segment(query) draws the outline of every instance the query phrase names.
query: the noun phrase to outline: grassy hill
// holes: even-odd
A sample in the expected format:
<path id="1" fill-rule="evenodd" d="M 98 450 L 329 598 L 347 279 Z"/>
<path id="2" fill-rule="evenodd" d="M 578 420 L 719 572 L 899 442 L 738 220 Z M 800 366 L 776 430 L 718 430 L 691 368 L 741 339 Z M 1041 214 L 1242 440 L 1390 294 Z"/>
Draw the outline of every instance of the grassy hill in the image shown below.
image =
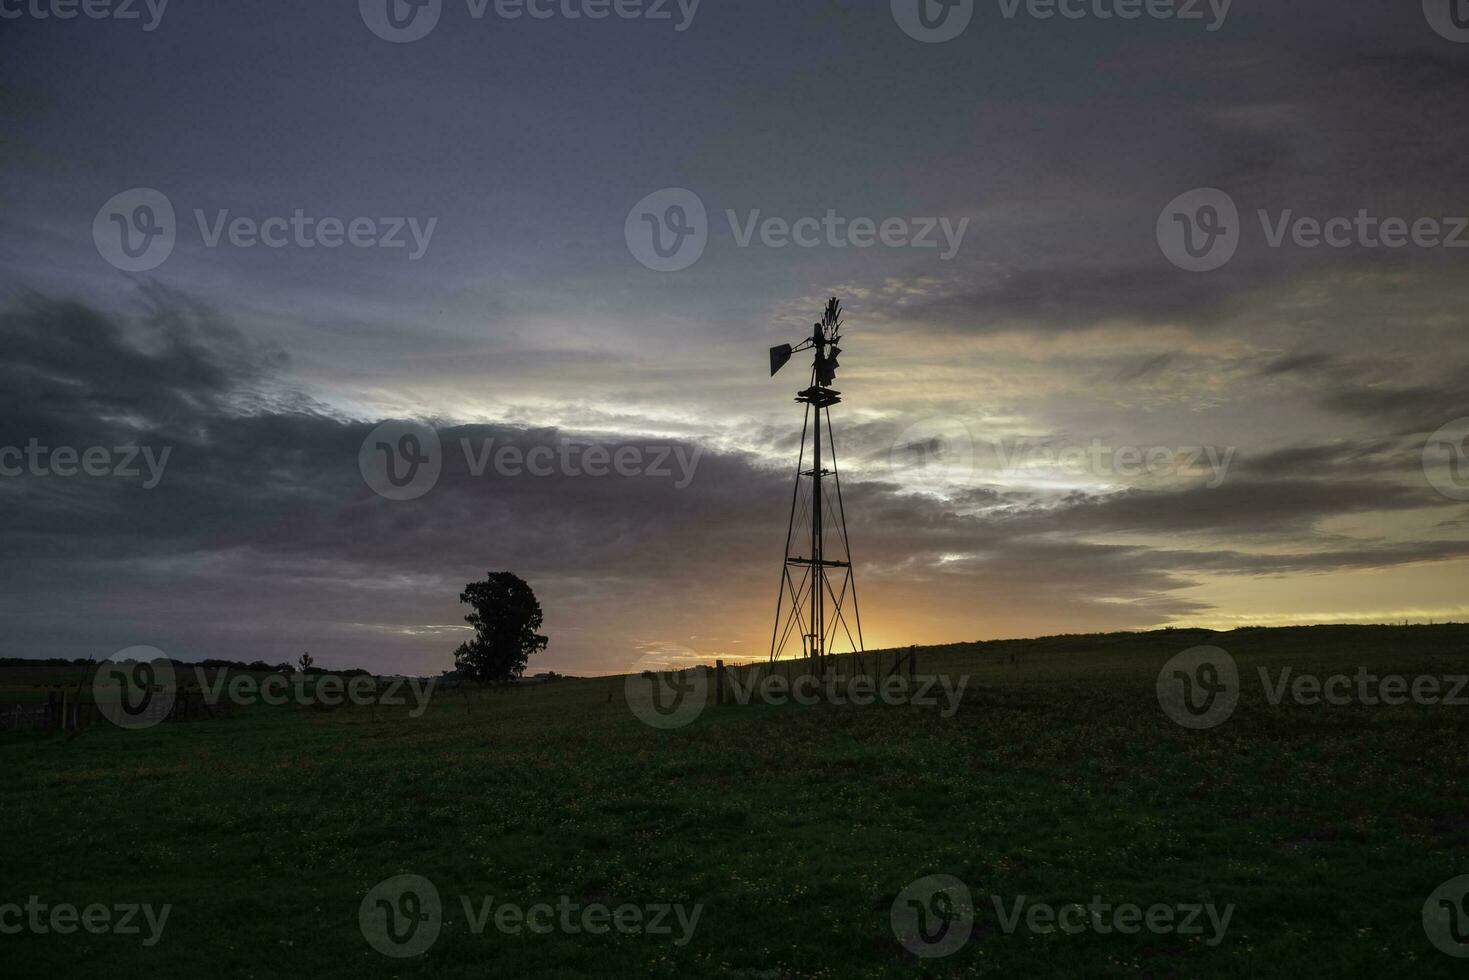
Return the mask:
<path id="1" fill-rule="evenodd" d="M 1464 966 L 1428 941 L 1421 915 L 1430 892 L 1469 869 L 1469 706 L 1270 703 L 1279 675 L 1469 675 L 1469 626 L 1160 631 L 922 647 L 917 670 L 969 680 L 953 713 L 913 704 L 709 704 L 683 728 L 655 729 L 630 709 L 625 678 L 571 680 L 504 693 L 437 690 L 419 718 L 404 708 L 245 707 L 226 720 L 164 724 L 135 732 L 100 724 L 75 737 L 30 733 L 0 736 L 6 790 L 0 820 L 0 902 L 172 906 L 160 937 L 88 933 L 0 935 L 8 976 L 439 977 L 1209 976 L 1452 976 Z M 1097 895 L 1108 905 L 1234 907 L 1224 934 L 1006 928 L 997 907 L 1087 905 Z M 1177 653 L 1204 644 L 1223 648 L 1239 667 L 1238 706 L 1218 727 L 1194 731 L 1173 722 L 1159 706 L 1158 673 Z M 699 908 L 692 934 L 674 924 L 669 934 L 473 929 L 484 908 L 560 904 L 620 906 Z M 961 880 L 973 896 L 972 935 L 950 955 L 923 959 L 898 942 L 893 905 L 912 884 L 937 874 Z M 441 900 L 437 937 L 422 955 L 397 959 L 375 950 L 362 931 L 381 882 L 405 874 L 431 881 Z"/>

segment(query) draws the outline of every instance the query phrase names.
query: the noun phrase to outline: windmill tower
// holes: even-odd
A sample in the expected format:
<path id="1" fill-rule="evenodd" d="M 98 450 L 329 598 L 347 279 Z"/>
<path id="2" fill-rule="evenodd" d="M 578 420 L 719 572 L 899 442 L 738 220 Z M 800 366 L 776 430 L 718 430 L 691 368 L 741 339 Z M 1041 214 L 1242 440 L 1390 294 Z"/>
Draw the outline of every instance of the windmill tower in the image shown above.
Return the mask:
<path id="1" fill-rule="evenodd" d="M 772 377 L 798 352 L 814 351 L 808 387 L 798 392 L 795 400 L 806 407 L 770 653 L 772 663 L 784 656 L 810 658 L 814 674 L 826 671 L 829 656 L 844 648 L 860 655 L 864 647 L 829 409 L 841 401 L 840 393 L 830 387 L 837 371 L 842 313 L 840 303 L 833 297 L 809 337 L 796 345 L 785 344 L 770 348 L 770 368 Z"/>

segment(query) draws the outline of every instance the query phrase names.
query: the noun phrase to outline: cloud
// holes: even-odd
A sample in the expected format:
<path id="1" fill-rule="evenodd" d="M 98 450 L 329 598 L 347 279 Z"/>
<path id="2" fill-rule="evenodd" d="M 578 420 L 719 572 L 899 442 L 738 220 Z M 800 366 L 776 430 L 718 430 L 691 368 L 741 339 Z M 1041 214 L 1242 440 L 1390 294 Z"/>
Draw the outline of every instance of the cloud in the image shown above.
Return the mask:
<path id="1" fill-rule="evenodd" d="M 1282 356 L 1273 360 L 1260 369 L 1259 374 L 1264 377 L 1301 373 L 1307 373 L 1330 366 L 1333 362 L 1333 356 L 1323 352 L 1301 352 Z"/>
<path id="2" fill-rule="evenodd" d="M 1351 382 L 1340 383 L 1323 394 L 1321 401 L 1324 406 L 1334 411 L 1397 426 L 1400 433 L 1432 432 L 1454 419 L 1469 416 L 1469 385 L 1461 380 L 1465 370 L 1462 366 L 1455 372 L 1456 376 L 1434 382 L 1414 385 L 1388 384 L 1370 386 Z"/>
<path id="3" fill-rule="evenodd" d="M 446 666 L 460 585 L 490 569 L 514 568 L 541 592 L 560 667 L 613 670 L 641 644 L 702 638 L 721 652 L 755 654 L 768 605 L 792 475 L 759 455 L 695 443 L 528 424 L 435 422 L 445 452 L 439 483 L 422 499 L 396 503 L 373 494 L 358 471 L 358 451 L 378 420 L 346 417 L 301 394 L 281 353 L 248 341 L 224 319 L 185 298 L 154 290 L 139 317 L 118 318 L 79 303 L 32 296 L 0 313 L 0 338 L 15 355 L 0 368 L 0 446 L 169 447 L 168 471 L 154 490 L 122 478 L 23 477 L 0 480 L 0 497 L 16 521 L 0 564 L 8 653 L 103 656 L 133 643 L 151 643 L 179 656 L 288 657 L 310 648 L 323 662 L 420 671 Z M 970 484 L 943 496 L 911 492 L 875 449 L 853 452 L 872 466 L 865 480 L 851 474 L 842 486 L 868 603 L 895 620 L 923 607 L 934 622 L 972 621 L 978 599 L 995 628 L 1032 621 L 1079 629 L 1148 624 L 1203 611 L 1208 603 L 1185 593 L 1201 576 L 1371 567 L 1463 557 L 1456 542 L 1392 541 L 1359 548 L 1316 539 L 1315 528 L 1331 518 L 1425 507 L 1424 489 L 1383 478 L 1406 470 L 1407 458 L 1391 439 L 1292 447 L 1244 458 L 1225 485 L 1060 494 Z M 487 450 L 557 450 L 593 442 L 608 450 L 668 451 L 668 476 L 474 474 L 472 464 Z M 1207 535 L 1236 544 L 1270 536 L 1297 544 L 1294 554 L 1252 554 L 1246 547 L 1164 548 L 1112 540 L 1137 535 Z M 849 427 L 855 445 L 882 446 L 902 419 L 870 420 Z M 697 460 L 687 487 L 678 486 L 679 460 Z M 1155 356 L 1141 365 L 1150 374 L 1169 362 Z"/>

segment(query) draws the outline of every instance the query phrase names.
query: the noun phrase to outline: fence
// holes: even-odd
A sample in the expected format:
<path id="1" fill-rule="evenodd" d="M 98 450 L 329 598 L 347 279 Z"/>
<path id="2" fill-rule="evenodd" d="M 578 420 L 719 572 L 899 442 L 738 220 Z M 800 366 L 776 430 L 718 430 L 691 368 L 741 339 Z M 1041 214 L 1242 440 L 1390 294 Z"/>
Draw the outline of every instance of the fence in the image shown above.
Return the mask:
<path id="1" fill-rule="evenodd" d="M 0 706 L 0 732 L 13 732 L 25 729 L 53 730 L 75 733 L 107 719 L 95 702 L 83 701 L 75 690 L 50 691 L 45 702 Z M 185 691 L 177 694 L 173 699 L 153 698 L 140 713 L 134 715 L 138 728 L 150 723 L 209 720 L 228 716 L 231 712 L 228 702 L 211 704 L 200 691 Z"/>

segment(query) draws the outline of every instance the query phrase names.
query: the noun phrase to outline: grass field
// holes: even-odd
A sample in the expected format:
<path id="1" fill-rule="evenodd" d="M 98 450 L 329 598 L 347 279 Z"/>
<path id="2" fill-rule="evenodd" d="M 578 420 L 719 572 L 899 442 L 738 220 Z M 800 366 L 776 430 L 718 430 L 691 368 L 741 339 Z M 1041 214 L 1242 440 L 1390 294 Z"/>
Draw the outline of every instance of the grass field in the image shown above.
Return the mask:
<path id="1" fill-rule="evenodd" d="M 952 715 L 918 705 L 710 705 L 686 728 L 656 730 L 630 711 L 622 678 L 574 680 L 507 693 L 436 692 L 427 711 L 253 707 L 222 721 L 172 723 L 134 732 L 98 725 L 74 737 L 25 733 L 0 737 L 5 792 L 0 837 L 0 902 L 171 906 L 156 945 L 141 935 L 36 932 L 0 935 L 5 977 L 554 977 L 1155 976 L 1159 977 L 1462 976 L 1469 965 L 1431 944 L 1421 918 L 1430 892 L 1469 869 L 1469 706 L 1269 703 L 1256 670 L 1449 676 L 1469 674 L 1469 626 L 1163 632 L 973 644 L 920 650 L 919 674 L 970 675 L 962 703 Z M 1006 909 L 1025 903 L 1234 906 L 1223 938 L 1177 932 L 1003 929 L 991 895 Z M 675 923 L 670 935 L 473 929 L 460 899 L 481 903 L 700 908 L 691 936 Z M 1155 684 L 1169 658 L 1200 643 L 1223 647 L 1240 666 L 1240 704 L 1218 728 L 1189 731 L 1163 714 Z M 436 942 L 415 958 L 383 956 L 364 937 L 359 908 L 378 883 L 405 873 L 432 881 L 444 909 Z M 953 875 L 973 893 L 973 935 L 951 955 L 922 959 L 897 940 L 890 916 L 901 891 L 929 875 Z M 37 681 L 0 677 L 0 702 Z"/>

